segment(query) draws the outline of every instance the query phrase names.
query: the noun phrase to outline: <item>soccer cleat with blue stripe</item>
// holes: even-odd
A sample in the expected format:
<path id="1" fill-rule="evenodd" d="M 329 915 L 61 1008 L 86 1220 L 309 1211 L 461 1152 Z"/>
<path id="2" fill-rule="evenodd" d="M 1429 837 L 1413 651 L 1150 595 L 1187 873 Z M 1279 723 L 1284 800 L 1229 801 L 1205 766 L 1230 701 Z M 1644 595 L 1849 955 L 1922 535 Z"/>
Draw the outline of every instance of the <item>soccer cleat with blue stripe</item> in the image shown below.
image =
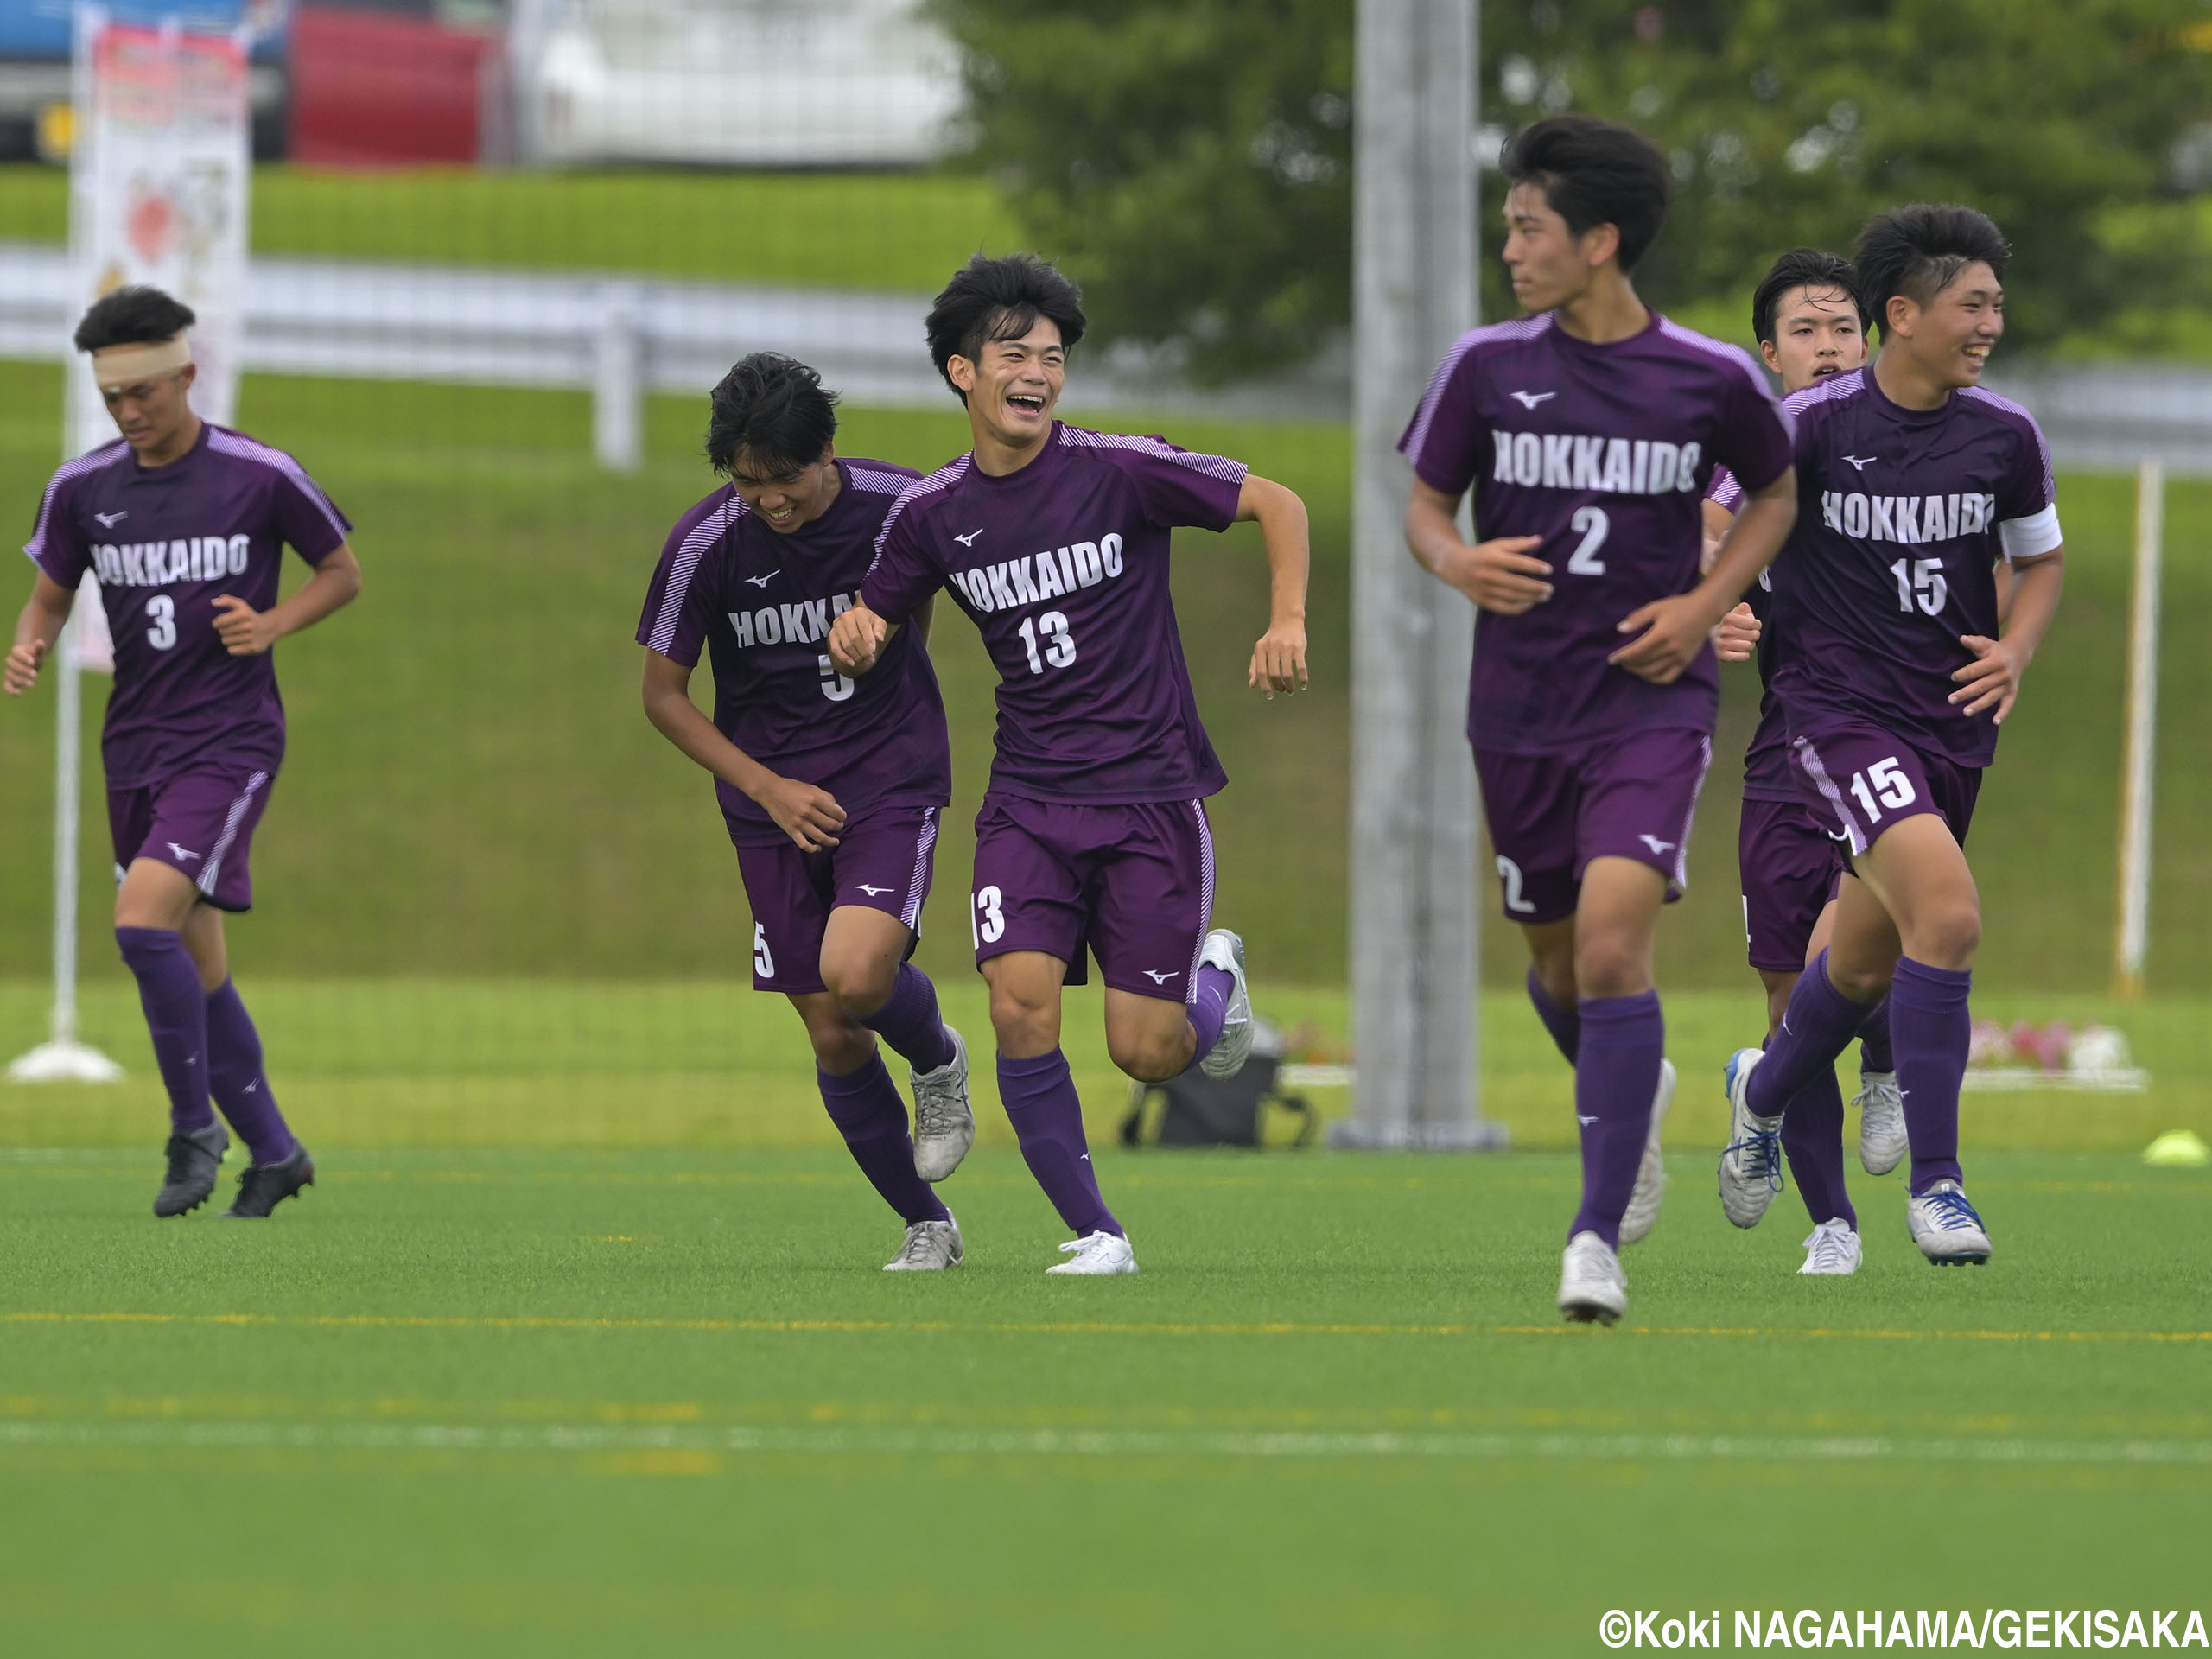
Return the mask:
<path id="1" fill-rule="evenodd" d="M 1757 1116 L 1748 1106 L 1748 1083 L 1752 1071 L 1764 1057 L 1763 1050 L 1747 1048 L 1738 1051 L 1727 1063 L 1725 1074 L 1731 1115 L 1729 1141 L 1719 1164 L 1719 1192 L 1724 1212 L 1735 1226 L 1745 1229 L 1756 1226 L 1783 1185 L 1778 1132 L 1783 1118 Z"/>
<path id="2" fill-rule="evenodd" d="M 1220 1080 L 1236 1075 L 1249 1056 L 1255 1035 L 1242 937 L 1226 929 L 1214 929 L 1206 935 L 1200 951 L 1199 965 L 1217 968 L 1230 974 L 1234 982 L 1220 1038 L 1198 1063 L 1204 1076 Z"/>
<path id="3" fill-rule="evenodd" d="M 1905 1218 L 1915 1243 L 1932 1265 L 1985 1265 L 1992 1254 L 1992 1244 L 1981 1219 L 1955 1181 L 1940 1181 L 1927 1193 L 1909 1198 Z"/>

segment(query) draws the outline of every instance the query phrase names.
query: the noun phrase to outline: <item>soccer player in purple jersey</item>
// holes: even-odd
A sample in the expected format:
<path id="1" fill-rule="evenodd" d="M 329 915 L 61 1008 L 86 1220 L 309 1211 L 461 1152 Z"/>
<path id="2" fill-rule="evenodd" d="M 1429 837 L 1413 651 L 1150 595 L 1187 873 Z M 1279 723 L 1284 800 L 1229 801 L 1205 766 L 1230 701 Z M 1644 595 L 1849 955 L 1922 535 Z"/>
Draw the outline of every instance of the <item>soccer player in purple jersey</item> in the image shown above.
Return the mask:
<path id="1" fill-rule="evenodd" d="M 1131 1077 L 1164 1081 L 1198 1062 L 1210 1077 L 1232 1076 L 1249 1053 L 1252 1034 L 1241 939 L 1210 926 L 1214 854 L 1203 801 L 1226 783 L 1196 711 L 1168 588 L 1171 529 L 1259 522 L 1272 573 L 1272 620 L 1252 655 L 1249 683 L 1270 696 L 1306 684 L 1306 517 L 1297 496 L 1228 459 L 1185 452 L 1158 438 L 1099 435 L 1053 419 L 1068 355 L 1086 327 L 1077 289 L 1041 260 L 976 257 L 940 294 L 926 326 L 934 361 L 968 409 L 975 448 L 908 492 L 888 518 L 859 605 L 837 620 L 830 650 L 845 672 L 880 674 L 906 622 L 943 584 L 976 624 L 1001 677 L 994 774 L 978 819 L 971 922 L 979 965 L 990 989 L 1001 1096 L 1029 1168 L 1076 1237 L 1052 1273 L 1103 1275 L 1138 1270 L 1130 1243 L 1100 1195 L 1060 1035 L 1062 986 L 1084 982 L 1086 950 L 1103 971 L 1109 1052 Z"/>
<path id="2" fill-rule="evenodd" d="M 2047 447 L 2028 412 L 1979 386 L 1986 359 L 2003 332 L 2002 276 L 2010 249 L 1993 222 L 1963 207 L 1912 205 L 1870 220 L 1855 251 L 1862 296 L 1882 332 L 1873 366 L 1832 378 L 1791 397 L 1802 514 L 1776 569 L 1780 653 L 1771 681 L 1788 721 L 1790 767 L 1801 798 L 1847 855 L 1831 942 L 1801 976 L 1768 1049 L 1739 1050 L 1726 1067 L 1732 1134 L 1719 1169 L 1723 1206 L 1738 1226 L 1756 1224 L 1777 1185 L 1776 1135 L 1801 1091 L 1840 1054 L 1885 993 L 1911 1158 L 1908 1227 L 1925 1257 L 1939 1265 L 1988 1260 L 1988 1230 L 1964 1193 L 1957 1150 L 1958 1093 L 1968 1052 L 1971 969 L 1981 931 L 1978 894 L 1963 849 L 1983 770 L 2061 595 L 2063 546 Z M 2013 573 L 2009 613 L 2001 617 L 1994 569 L 2001 560 Z"/>
<path id="3" fill-rule="evenodd" d="M 928 621 L 892 643 L 880 671 L 860 681 L 836 672 L 823 648 L 832 619 L 855 602 L 887 512 L 918 474 L 891 464 L 836 456 L 835 400 L 812 368 L 766 352 L 742 359 L 713 391 L 706 457 L 730 481 L 684 513 L 668 537 L 639 624 L 645 714 L 668 741 L 711 773 L 755 921 L 752 950 L 755 988 L 786 994 L 809 1033 L 823 1101 L 857 1165 L 907 1229 L 887 1271 L 944 1270 L 963 1262 L 961 1231 L 931 1184 L 950 1176 L 974 1141 L 964 1043 L 942 1020 L 932 982 L 910 962 L 951 776 L 944 706 L 925 645 Z M 908 1062 L 916 1105 L 911 1141 L 906 1109 L 875 1046 L 878 1035 Z M 703 646 L 712 657 L 716 705 L 711 721 L 691 702 L 688 686 Z"/>
<path id="4" fill-rule="evenodd" d="M 1416 558 L 1479 607 L 1468 726 L 1508 918 L 1523 927 L 1532 955 L 1528 995 L 1574 1073 L 1585 1185 L 1564 1253 L 1559 1306 L 1569 1319 L 1613 1321 L 1627 1306 L 1618 1249 L 1653 1224 L 1663 1181 L 1656 1131 L 1673 1090 L 1652 961 L 1658 913 L 1686 881 L 1685 849 L 1717 715 L 1718 675 L 1708 638 L 1773 554 L 1796 513 L 1789 425 L 1750 358 L 1650 312 L 1637 296 L 1630 273 L 1662 224 L 1670 184 L 1664 158 L 1633 131 L 1585 118 L 1560 116 L 1532 125 L 1508 145 L 1505 261 L 1527 317 L 1464 335 L 1437 369 L 1401 444 L 1415 471 L 1406 535 Z M 1745 506 L 1701 577 L 1700 496 L 1720 463 L 1751 486 Z M 1471 486 L 1478 543 L 1462 540 L 1455 513 Z"/>
<path id="5" fill-rule="evenodd" d="M 1759 722 L 1746 753 L 1738 852 L 1748 953 L 1766 991 L 1770 1038 L 1803 964 L 1828 943 L 1842 864 L 1835 842 L 1804 809 L 1789 775 L 1783 716 L 1770 683 L 1781 635 L 1764 626 L 1756 652 L 1763 690 Z M 1850 262 L 1824 251 L 1800 247 L 1782 256 L 1761 281 L 1753 296 L 1754 339 L 1787 395 L 1864 365 L 1867 355 L 1866 324 Z M 1816 1075 L 1787 1113 L 1780 1141 L 1814 1225 L 1802 1274 L 1834 1275 L 1854 1273 L 1862 1257 L 1855 1212 L 1846 1189 L 1841 1140 L 1845 1110 L 1832 1068 Z M 1862 1066 L 1860 1159 L 1871 1174 L 1886 1174 L 1904 1157 L 1906 1136 L 1889 1046 L 1886 1007 L 1877 1004 L 1861 1030 Z M 1708 541 L 1725 536 L 1741 492 L 1725 469 L 1716 473 L 1704 506 Z M 1749 607 L 1763 626 L 1770 620 L 1771 570 L 1750 589 Z"/>
<path id="6" fill-rule="evenodd" d="M 284 753 L 287 730 L 270 648 L 353 600 L 362 582 L 344 517 L 291 456 L 200 418 L 190 408 L 192 311 L 162 291 L 137 286 L 111 292 L 90 308 L 74 334 L 122 437 L 61 467 L 46 490 L 26 551 L 39 570 L 4 664 L 4 690 L 18 697 L 29 690 L 67 621 L 86 572 L 95 573 L 115 644 L 115 676 L 102 739 L 110 823 L 119 887 L 114 918 L 119 950 L 135 976 L 172 1112 L 166 1175 L 154 1207 L 162 1217 L 194 1210 L 212 1193 L 229 1140 L 210 1099 L 246 1143 L 251 1159 L 226 1218 L 259 1218 L 315 1179 L 315 1165 L 281 1115 L 267 1082 L 259 1036 L 230 977 L 223 915 L 251 907 L 250 847 Z M 314 569 L 300 592 L 279 602 L 281 551 L 288 542 Z"/>

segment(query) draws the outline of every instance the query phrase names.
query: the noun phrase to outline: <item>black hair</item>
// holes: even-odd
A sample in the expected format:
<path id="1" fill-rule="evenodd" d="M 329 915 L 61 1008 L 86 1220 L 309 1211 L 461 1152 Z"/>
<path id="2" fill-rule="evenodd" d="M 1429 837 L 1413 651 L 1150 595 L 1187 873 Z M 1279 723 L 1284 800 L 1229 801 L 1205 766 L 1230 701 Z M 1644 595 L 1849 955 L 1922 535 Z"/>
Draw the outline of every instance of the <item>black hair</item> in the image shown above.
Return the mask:
<path id="1" fill-rule="evenodd" d="M 166 341 L 197 321 L 194 311 L 161 289 L 147 285 L 120 287 L 100 298 L 89 308 L 75 330 L 73 340 L 77 350 L 89 353 L 116 346 Z"/>
<path id="2" fill-rule="evenodd" d="M 1648 140 L 1628 128 L 1581 115 L 1560 115 L 1541 120 L 1516 135 L 1504 148 L 1500 164 L 1508 188 L 1525 182 L 1537 186 L 1577 238 L 1604 224 L 1614 225 L 1618 235 L 1618 264 L 1624 272 L 1630 270 L 1655 239 L 1665 220 L 1673 183 L 1666 160 Z"/>
<path id="3" fill-rule="evenodd" d="M 1033 255 L 1020 254 L 990 259 L 978 252 L 954 276 L 937 298 L 925 324 L 931 358 L 948 385 L 953 386 L 949 365 L 955 355 L 976 363 L 988 341 L 1020 340 L 1040 317 L 1057 325 L 1064 348 L 1072 350 L 1088 327 L 1078 286 L 1054 266 Z"/>
<path id="4" fill-rule="evenodd" d="M 1862 308 L 1886 332 L 1888 301 L 1899 295 L 1926 306 L 1971 264 L 1983 261 L 2001 279 L 2012 250 L 1997 225 L 1980 212 L 1959 204 L 1911 204 L 1872 217 L 1861 230 L 1853 254 L 1859 276 Z"/>
<path id="5" fill-rule="evenodd" d="M 741 451 L 776 478 L 787 478 L 822 459 L 836 432 L 836 393 L 823 389 L 818 372 L 787 356 L 763 351 L 750 354 L 738 361 L 710 393 L 710 418 L 705 441 L 705 454 L 715 473 L 728 476 Z"/>
<path id="6" fill-rule="evenodd" d="M 1850 262 L 1833 252 L 1801 246 L 1780 256 L 1755 290 L 1752 304 L 1755 339 L 1763 345 L 1774 340 L 1777 314 L 1783 299 L 1793 290 L 1802 288 L 1838 291 L 1850 300 L 1857 311 L 1863 331 L 1872 326 L 1866 299 L 1860 289 L 1859 274 Z"/>

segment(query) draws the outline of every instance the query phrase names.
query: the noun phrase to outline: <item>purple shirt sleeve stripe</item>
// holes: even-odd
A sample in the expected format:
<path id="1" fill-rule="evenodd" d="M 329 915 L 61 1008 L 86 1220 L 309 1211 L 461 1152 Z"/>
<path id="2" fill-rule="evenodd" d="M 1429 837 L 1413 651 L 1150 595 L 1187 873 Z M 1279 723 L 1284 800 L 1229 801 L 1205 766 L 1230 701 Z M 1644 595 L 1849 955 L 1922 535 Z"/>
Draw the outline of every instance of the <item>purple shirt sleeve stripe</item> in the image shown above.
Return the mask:
<path id="1" fill-rule="evenodd" d="M 1534 317 L 1478 327 L 1462 335 L 1452 346 L 1433 374 L 1416 410 L 1414 422 L 1398 448 L 1417 468 L 1423 460 L 1427 435 L 1444 393 L 1462 359 L 1474 346 L 1489 341 L 1533 339 L 1552 327 L 1553 313 L 1546 312 Z"/>
<path id="2" fill-rule="evenodd" d="M 1220 481 L 1241 485 L 1249 471 L 1244 463 L 1227 457 L 1184 451 L 1150 436 L 1105 434 L 1064 424 L 1059 430 L 1062 446 L 1135 452 L 1181 465 Z"/>
<path id="3" fill-rule="evenodd" d="M 848 470 L 855 488 L 868 493 L 899 496 L 917 481 L 902 474 L 852 466 Z"/>
<path id="4" fill-rule="evenodd" d="M 649 648 L 665 656 L 671 648 L 690 583 L 706 551 L 747 512 L 741 498 L 734 497 L 694 528 L 683 542 L 672 565 L 649 643 Z"/>
<path id="5" fill-rule="evenodd" d="M 1724 466 L 1716 467 L 1705 497 L 1731 512 L 1737 511 L 1743 494 L 1742 489 L 1731 471 Z"/>
<path id="6" fill-rule="evenodd" d="M 286 453 L 225 429 L 213 428 L 209 435 L 209 448 L 213 452 L 270 467 L 288 479 L 320 511 L 341 543 L 348 535 L 348 526 L 327 497 L 295 459 Z"/>
<path id="7" fill-rule="evenodd" d="M 887 515 L 875 540 L 875 559 L 872 562 L 869 574 L 873 575 L 876 564 L 880 563 L 885 544 L 899 518 L 909 505 L 929 495 L 943 492 L 965 474 L 973 456 L 963 455 L 927 477 L 910 483 L 902 491 Z"/>
<path id="8" fill-rule="evenodd" d="M 2046 505 L 2056 501 L 2055 475 L 2050 449 L 2039 426 L 2030 411 L 2021 405 L 1990 391 L 1979 387 L 1961 388 L 1961 395 L 1969 399 L 1984 404 L 2018 418 L 2027 429 L 2036 443 L 2041 467 L 2043 500 Z"/>
<path id="9" fill-rule="evenodd" d="M 1743 349 L 1708 337 L 1664 317 L 1661 321 L 1661 334 L 1676 342 L 1691 346 L 1735 367 L 1770 404 L 1777 404 L 1766 374 Z M 1777 405 L 1785 433 L 1795 441 L 1795 419 L 1786 403 Z"/>
<path id="10" fill-rule="evenodd" d="M 67 481 L 115 464 L 130 455 L 126 442 L 120 439 L 67 463 L 55 472 L 44 494 L 30 542 L 24 546 L 25 555 L 35 562 L 42 562 L 52 511 L 63 486 Z"/>

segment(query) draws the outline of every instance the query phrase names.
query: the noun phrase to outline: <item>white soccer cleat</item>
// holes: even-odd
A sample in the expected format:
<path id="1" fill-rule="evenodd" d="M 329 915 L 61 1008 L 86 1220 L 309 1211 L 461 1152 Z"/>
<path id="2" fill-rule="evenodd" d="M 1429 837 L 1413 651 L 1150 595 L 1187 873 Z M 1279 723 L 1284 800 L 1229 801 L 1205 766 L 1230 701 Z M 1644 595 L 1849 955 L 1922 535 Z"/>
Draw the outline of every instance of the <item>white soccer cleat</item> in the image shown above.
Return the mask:
<path id="1" fill-rule="evenodd" d="M 1071 1258 L 1046 1269 L 1047 1274 L 1071 1275 L 1135 1274 L 1140 1270 L 1127 1238 L 1101 1230 L 1058 1247 Z"/>
<path id="2" fill-rule="evenodd" d="M 1905 1218 L 1915 1243 L 1932 1265 L 1985 1265 L 1992 1254 L 1992 1245 L 1982 1221 L 1956 1182 L 1948 1180 L 1938 1183 L 1926 1194 L 1909 1198 Z"/>
<path id="3" fill-rule="evenodd" d="M 1903 1108 L 1902 1094 L 1896 1072 L 1865 1072 L 1861 1073 L 1862 1089 L 1853 1103 L 1861 1112 L 1859 1154 L 1863 1168 L 1871 1175 L 1882 1176 L 1894 1170 L 1909 1152 L 1909 1136 Z"/>
<path id="4" fill-rule="evenodd" d="M 1564 1251 L 1558 1306 L 1568 1321 L 1585 1323 L 1597 1322 L 1611 1326 L 1627 1307 L 1626 1280 L 1617 1254 L 1594 1231 L 1575 1233 Z"/>
<path id="5" fill-rule="evenodd" d="M 1240 936 L 1226 929 L 1214 929 L 1206 935 L 1201 949 L 1198 965 L 1213 967 L 1230 974 L 1234 982 L 1220 1037 L 1212 1048 L 1198 1061 L 1201 1071 L 1207 1077 L 1221 1080 L 1236 1075 L 1243 1066 L 1253 1046 L 1254 1027 L 1244 958 L 1244 948 Z"/>
<path id="6" fill-rule="evenodd" d="M 938 1271 L 962 1265 L 964 1256 L 963 1246 L 957 1222 L 949 1217 L 944 1220 L 926 1220 L 909 1224 L 899 1252 L 882 1270 L 887 1272 Z"/>
<path id="7" fill-rule="evenodd" d="M 1657 1218 L 1666 1184 L 1660 1133 L 1676 1085 L 1676 1072 L 1670 1062 L 1662 1059 L 1652 1106 L 1650 1126 L 1634 1188 L 1622 1220 L 1619 1236 L 1624 1246 L 1639 1242 L 1649 1233 Z"/>
<path id="8" fill-rule="evenodd" d="M 1748 1083 L 1752 1071 L 1764 1057 L 1763 1050 L 1748 1048 L 1738 1051 L 1729 1060 L 1724 1074 L 1731 1110 L 1729 1141 L 1719 1165 L 1719 1191 L 1724 1211 L 1734 1225 L 1745 1229 L 1756 1226 L 1783 1185 L 1778 1132 L 1782 1117 L 1760 1117 L 1751 1113 L 1747 1102 Z"/>
<path id="9" fill-rule="evenodd" d="M 1818 1224 L 1802 1243 L 1808 1252 L 1806 1261 L 1798 1271 L 1801 1275 L 1847 1276 L 1856 1273 L 1862 1262 L 1861 1238 L 1849 1224 L 1839 1218 Z"/>
<path id="10" fill-rule="evenodd" d="M 927 1182 L 940 1182 L 953 1174 L 974 1144 L 976 1129 L 969 1094 L 969 1061 L 964 1042 L 959 1033 L 948 1025 L 944 1027 L 954 1050 L 952 1059 L 929 1072 L 909 1071 L 914 1099 L 915 1169 Z"/>

